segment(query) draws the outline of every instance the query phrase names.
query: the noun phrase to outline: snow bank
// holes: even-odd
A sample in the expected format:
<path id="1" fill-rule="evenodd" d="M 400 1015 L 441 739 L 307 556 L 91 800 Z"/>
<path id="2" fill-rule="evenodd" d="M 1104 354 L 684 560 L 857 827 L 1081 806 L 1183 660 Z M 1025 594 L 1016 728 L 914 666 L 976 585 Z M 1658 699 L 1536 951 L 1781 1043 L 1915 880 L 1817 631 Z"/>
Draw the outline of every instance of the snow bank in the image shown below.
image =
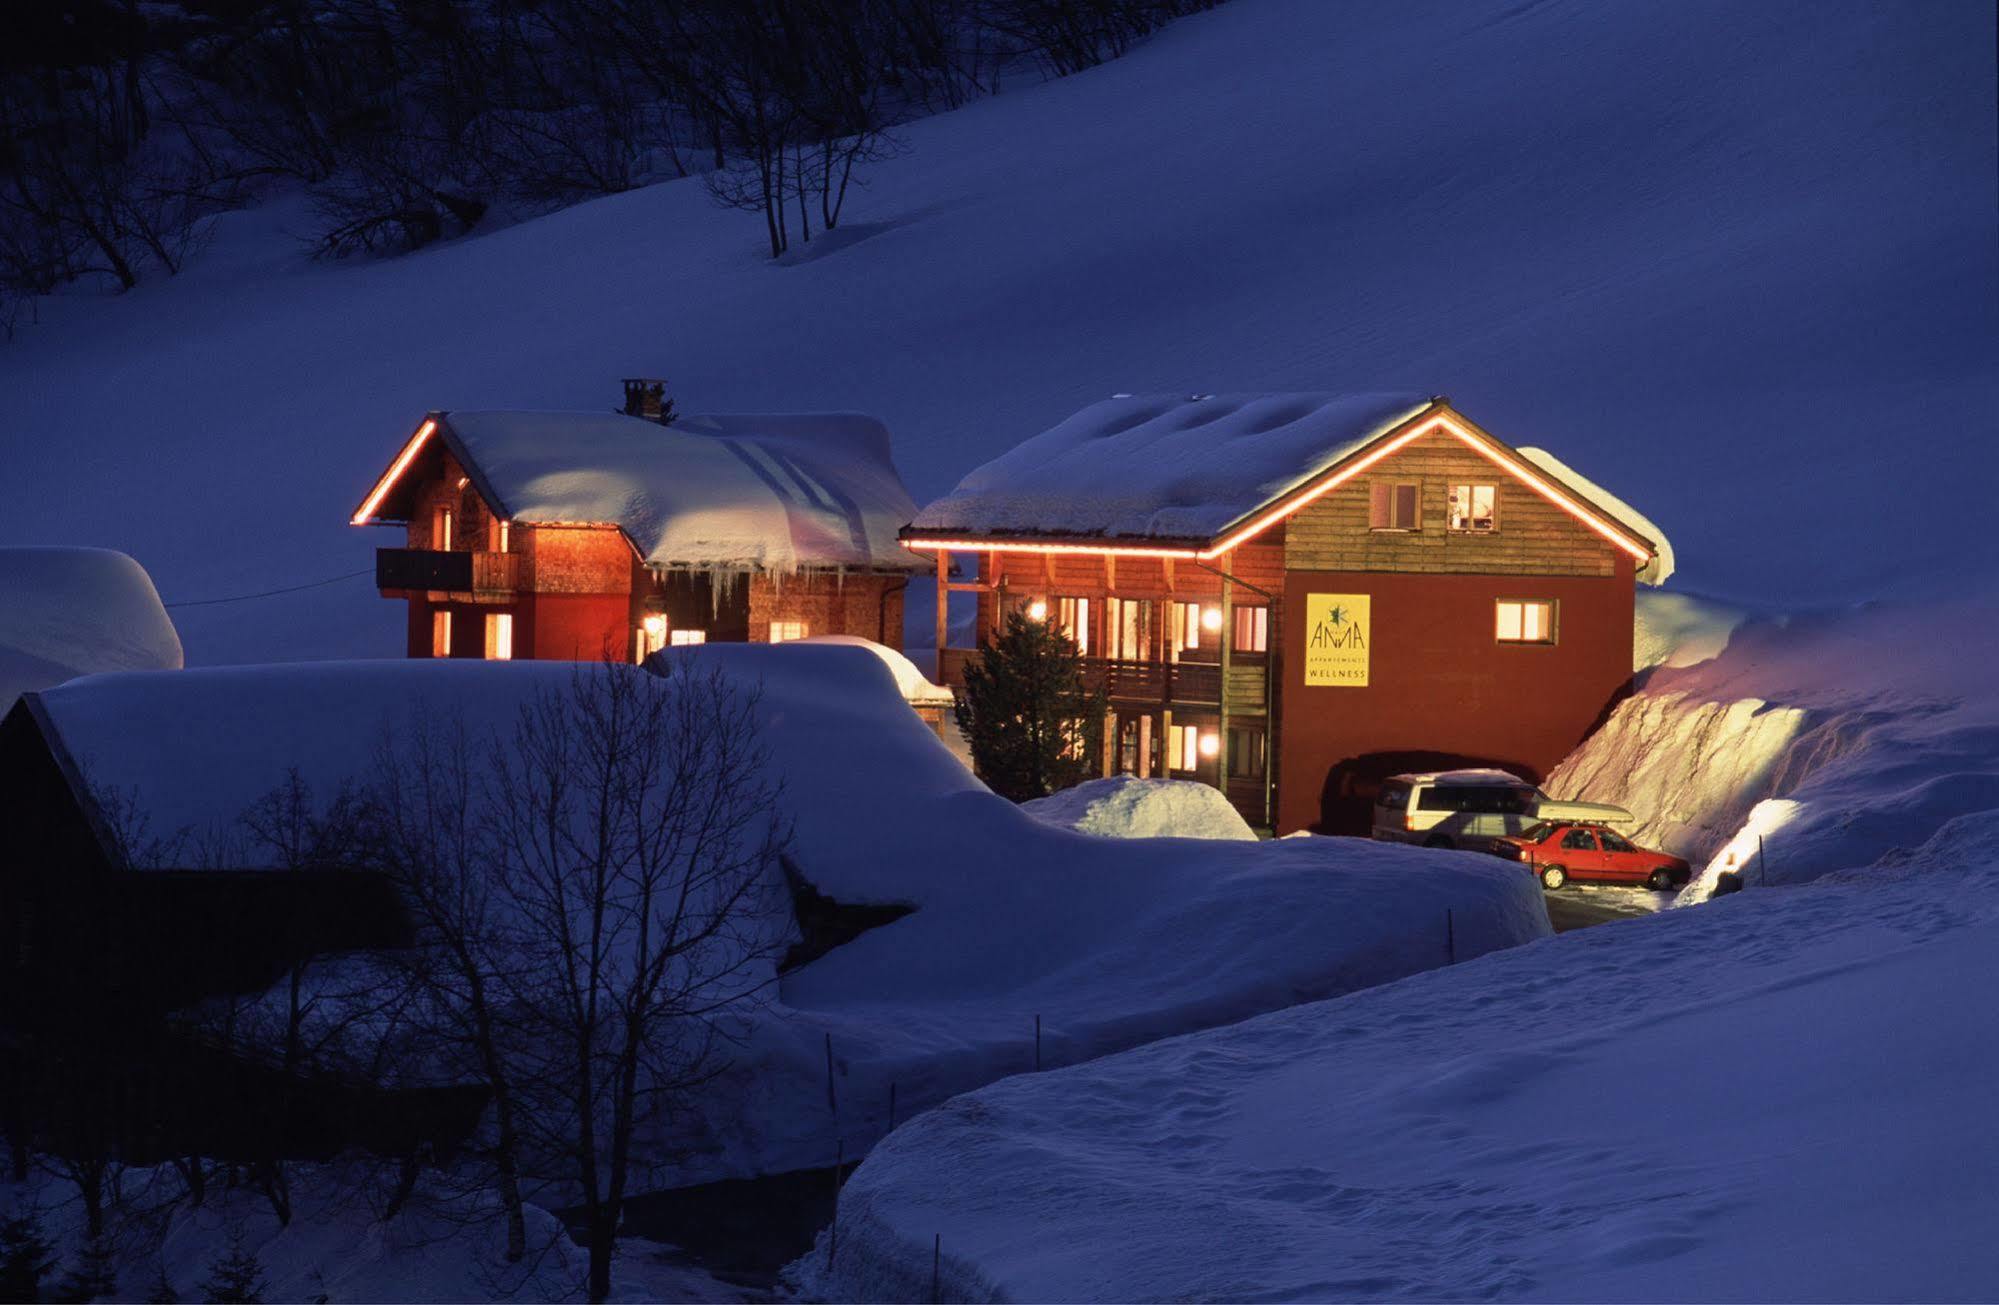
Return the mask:
<path id="1" fill-rule="evenodd" d="M 1677 667 L 1690 666 L 1722 654 L 1733 632 L 1751 615 L 1743 608 L 1683 592 L 1639 589 L 1635 595 L 1634 672 L 1642 672 L 1660 666 Z"/>
<path id="2" fill-rule="evenodd" d="M 896 534 L 916 511 L 893 463 L 888 431 L 877 419 L 853 414 L 706 415 L 677 420 L 671 427 L 614 412 L 452 411 L 439 418 L 509 518 L 530 523 L 619 523 L 646 561 L 660 565 L 746 567 L 790 572 L 802 566 L 923 569 L 931 564 L 902 548 Z"/>
<path id="3" fill-rule="evenodd" d="M 21 693 L 54 685 L 81 674 L 128 669 L 178 669 L 183 663 L 182 648 L 173 624 L 144 568 L 123 553 L 101 549 L 61 547 L 0 547 L 0 714 L 7 712 Z"/>
<path id="4" fill-rule="evenodd" d="M 1547 916 L 1532 878 L 1491 858 L 1329 838 L 1266 843 L 1187 839 L 1103 839 L 1049 826 L 984 788 L 908 708 L 885 661 L 852 646 L 720 645 L 664 650 L 653 665 L 714 666 L 762 688 L 759 711 L 795 834 L 789 860 L 816 890 L 840 903 L 903 903 L 915 909 L 783 976 L 769 1004 L 738 1010 L 736 1066 L 666 1133 L 646 1139 L 652 1155 L 673 1155 L 675 1184 L 826 1165 L 861 1153 L 886 1131 L 892 1092 L 901 1116 L 1035 1063 L 1038 1016 L 1041 1064 L 1057 1065 L 1390 979 L 1548 934 Z M 296 767 L 322 798 L 369 769 L 388 722 L 420 716 L 462 720 L 474 737 L 509 726 L 520 704 L 581 674 L 645 674 L 634 668 L 577 668 L 560 664 L 420 661 L 310 664 L 90 677 L 42 694 L 43 708 L 89 783 L 127 793 L 159 831 L 220 829 Z"/>
<path id="5" fill-rule="evenodd" d="M 806 1294 L 822 1299 L 930 1300 L 933 1245 L 940 1247 L 941 1299 L 1980 1300 L 1999 1276 L 1997 1132 L 1990 1126 L 1991 1048 L 1999 1045 L 1999 1004 L 1938 999 L 1940 994 L 1987 993 L 1999 982 L 1999 811 L 1953 821 L 1917 853 L 1797 890 L 1744 894 L 1706 907 L 1605 926 L 1051 1074 L 1012 1078 L 908 1121 L 859 1168 L 841 1195 L 837 1270 L 827 1270 L 825 1243 L 789 1270 Z"/>
<path id="6" fill-rule="evenodd" d="M 1146 779 L 1118 776 L 1085 782 L 1049 796 L 1020 804 L 1035 820 L 1093 835 L 1123 838 L 1179 837 L 1253 842 L 1256 834 L 1223 794 L 1212 786 L 1183 780 Z"/>
<path id="7" fill-rule="evenodd" d="M 1999 690 L 1987 667 L 1987 650 L 1999 643 L 1999 595 L 1981 594 L 1943 604 L 1868 604 L 1840 611 L 1743 621 L 1720 654 L 1690 666 L 1671 656 L 1543 785 L 1551 795 L 1617 802 L 1635 813 L 1634 838 L 1706 865 L 1682 900 L 1704 899 L 1721 870 L 1740 869 L 1752 883 L 1795 882 L 1922 843 L 1953 816 L 1999 805 Z M 1712 616 L 1696 614 L 1692 628 L 1713 630 Z"/>
<path id="8" fill-rule="evenodd" d="M 893 675 L 899 692 L 911 705 L 950 707 L 956 700 L 951 690 L 930 681 L 907 656 L 880 643 L 851 635 L 819 635 L 789 642 L 795 646 L 830 645 L 863 648 L 882 661 Z"/>

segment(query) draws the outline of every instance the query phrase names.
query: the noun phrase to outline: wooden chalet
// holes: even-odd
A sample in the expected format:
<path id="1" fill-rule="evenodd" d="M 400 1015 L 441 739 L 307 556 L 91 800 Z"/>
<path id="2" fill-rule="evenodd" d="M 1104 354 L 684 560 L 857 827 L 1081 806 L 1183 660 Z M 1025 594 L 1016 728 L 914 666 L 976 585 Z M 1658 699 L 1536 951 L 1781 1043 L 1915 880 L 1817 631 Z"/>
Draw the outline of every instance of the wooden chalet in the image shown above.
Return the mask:
<path id="1" fill-rule="evenodd" d="M 355 525 L 391 525 L 406 531 L 402 546 L 378 549 L 375 578 L 382 596 L 407 602 L 409 657 L 599 660 L 607 655 L 637 661 L 663 646 L 711 641 L 782 641 L 820 635 L 850 635 L 901 648 L 904 589 L 928 563 L 900 546 L 896 532 L 916 510 L 894 467 L 887 430 L 874 419 L 850 414 L 685 417 L 661 422 L 662 385 L 657 381 L 631 380 L 620 412 L 433 411 L 419 424 L 350 518 Z"/>
<path id="2" fill-rule="evenodd" d="M 938 592 L 939 681 L 957 686 L 974 649 L 946 647 L 946 594 L 977 593 L 977 642 L 988 641 L 1011 610 L 1062 625 L 1113 703 L 1103 755 L 1106 772 L 1191 778 L 1220 787 L 1254 825 L 1285 831 L 1365 832 L 1378 780 L 1399 771 L 1471 764 L 1500 765 L 1536 781 L 1583 738 L 1630 685 L 1635 582 L 1661 583 L 1672 567 L 1669 544 L 1641 515 L 1540 450 L 1512 448 L 1440 399 L 1403 395 L 1283 395 L 1120 398 L 1095 405 L 968 475 L 954 491 L 922 511 L 901 537 L 910 548 L 931 553 Z M 976 577 L 954 580 L 953 554 L 976 554 Z"/>

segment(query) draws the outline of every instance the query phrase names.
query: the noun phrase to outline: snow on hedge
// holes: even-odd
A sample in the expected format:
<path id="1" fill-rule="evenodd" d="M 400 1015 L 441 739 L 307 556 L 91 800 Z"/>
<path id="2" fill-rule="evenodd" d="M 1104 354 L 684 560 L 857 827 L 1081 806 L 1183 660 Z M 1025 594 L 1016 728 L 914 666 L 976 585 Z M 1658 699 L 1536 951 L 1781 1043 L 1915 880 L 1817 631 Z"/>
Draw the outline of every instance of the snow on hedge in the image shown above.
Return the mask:
<path id="1" fill-rule="evenodd" d="M 1424 395 L 1294 393 L 1191 396 L 1121 396 L 1096 403 L 967 474 L 950 493 L 923 509 L 913 523 L 919 529 L 980 535 L 1015 532 L 1092 536 L 1207 539 L 1263 504 L 1302 483 L 1429 405 Z"/>
<path id="2" fill-rule="evenodd" d="M 841 1194 L 837 1269 L 828 1272 L 826 1241 L 790 1269 L 807 1298 L 885 1300 L 1669 1300 L 1982 1299 L 1999 1279 L 1998 1131 L 1991 1126 L 1992 1047 L 1999 1046 L 1999 1002 L 1953 999 L 1999 986 L 1999 810 L 1946 825 L 1918 854 L 1792 891 L 1742 894 L 1711 905 L 1598 928 L 1046 1075 L 1015 1077 L 907 1121 L 858 1169 Z M 933 1246 L 941 1251 L 939 1295 L 932 1296 Z"/>
<path id="3" fill-rule="evenodd" d="M 1097 838 L 1045 824 L 983 787 L 910 710 L 881 658 L 848 646 L 722 645 L 665 651 L 662 658 L 716 666 L 761 686 L 761 717 L 795 831 L 790 861 L 815 889 L 841 903 L 909 904 L 914 910 L 783 976 L 768 1007 L 742 1011 L 737 1064 L 657 1147 L 683 1151 L 679 1183 L 830 1164 L 840 1145 L 854 1158 L 886 1130 L 892 1088 L 901 1116 L 1035 1063 L 1034 1022 L 1040 1016 L 1042 1063 L 1059 1065 L 1421 970 L 1547 935 L 1548 921 L 1532 878 L 1492 858 L 1333 838 L 1267 842 Z M 293 764 L 321 796 L 369 770 L 385 723 L 419 714 L 463 720 L 474 733 L 503 728 L 532 694 L 566 687 L 575 668 L 559 664 L 418 661 L 315 664 L 91 677 L 42 695 L 44 708 L 89 781 L 127 793 L 158 829 L 219 827 L 282 780 Z M 829 1105 L 827 1035 L 834 1060 Z"/>
<path id="4" fill-rule="evenodd" d="M 1719 654 L 1687 666 L 1672 654 L 1543 785 L 1550 795 L 1616 802 L 1634 812 L 1633 838 L 1705 865 L 1684 900 L 1705 898 L 1724 869 L 1742 872 L 1752 884 L 1795 882 L 1921 844 L 1953 816 L 1999 805 L 1999 684 L 1989 672 L 1989 649 L 1999 645 L 1999 595 L 1988 591 L 1950 602 L 1865 604 L 1842 610 L 1752 619 L 1698 615 L 1689 625 L 1694 641 L 1726 644 Z"/>
<path id="5" fill-rule="evenodd" d="M 4 714 L 22 692 L 49 687 L 81 674 L 128 669 L 176 669 L 183 664 L 183 651 L 176 631 L 146 571 L 129 556 L 112 550 L 69 547 L 0 547 L 0 714 Z"/>
<path id="6" fill-rule="evenodd" d="M 924 569 L 931 564 L 902 548 L 896 534 L 916 511 L 894 465 L 888 430 L 876 419 L 856 414 L 705 415 L 678 419 L 670 426 L 616 413 L 519 411 L 452 411 L 442 417 L 507 516 L 530 523 L 618 523 L 646 561 L 665 566 L 752 568 L 780 571 L 817 567 Z"/>
<path id="7" fill-rule="evenodd" d="M 1119 776 L 1085 782 L 1046 797 L 1021 803 L 1022 810 L 1045 823 L 1089 834 L 1122 838 L 1179 837 L 1253 842 L 1255 833 L 1226 797 L 1213 786 L 1182 780 L 1148 779 Z"/>

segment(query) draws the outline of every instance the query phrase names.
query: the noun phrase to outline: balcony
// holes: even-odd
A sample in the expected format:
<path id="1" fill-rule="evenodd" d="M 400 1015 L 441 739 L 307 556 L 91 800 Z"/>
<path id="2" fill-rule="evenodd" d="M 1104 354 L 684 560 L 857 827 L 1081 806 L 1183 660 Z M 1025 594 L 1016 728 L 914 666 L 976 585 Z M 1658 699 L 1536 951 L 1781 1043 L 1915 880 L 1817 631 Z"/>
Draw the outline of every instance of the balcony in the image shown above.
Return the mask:
<path id="1" fill-rule="evenodd" d="M 377 550 L 376 585 L 382 591 L 425 591 L 500 597 L 519 589 L 521 554 L 384 548 Z"/>
<path id="2" fill-rule="evenodd" d="M 1086 684 L 1102 688 L 1114 702 L 1219 706 L 1221 699 L 1221 667 L 1212 663 L 1138 661 L 1085 657 L 1080 660 Z M 943 667 L 946 686 L 962 688 L 964 667 L 979 655 L 975 650 L 946 648 Z"/>

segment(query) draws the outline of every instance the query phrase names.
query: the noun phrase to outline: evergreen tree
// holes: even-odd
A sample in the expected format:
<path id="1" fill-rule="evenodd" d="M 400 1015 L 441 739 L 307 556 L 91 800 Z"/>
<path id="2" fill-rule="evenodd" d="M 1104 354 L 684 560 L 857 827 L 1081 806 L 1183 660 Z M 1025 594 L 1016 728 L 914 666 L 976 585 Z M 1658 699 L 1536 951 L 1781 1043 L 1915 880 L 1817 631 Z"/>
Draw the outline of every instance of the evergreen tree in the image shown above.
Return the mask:
<path id="1" fill-rule="evenodd" d="M 55 1262 L 54 1248 L 41 1227 L 39 1211 L 29 1207 L 0 1222 L 0 1300 L 11 1302 L 35 1302 L 41 1300 L 42 1284 Z"/>
<path id="2" fill-rule="evenodd" d="M 116 1294 L 117 1282 L 114 1248 L 109 1237 L 100 1234 L 85 1241 L 58 1288 L 56 1300 L 79 1305 Z"/>
<path id="3" fill-rule="evenodd" d="M 1015 801 L 1031 800 L 1098 775 L 1107 702 L 1104 692 L 1086 687 L 1077 646 L 1055 625 L 1017 611 L 1009 614 L 1000 638 L 983 646 L 981 658 L 966 667 L 964 693 L 957 707 L 957 720 L 968 736 L 977 772 L 994 791 Z"/>
<path id="4" fill-rule="evenodd" d="M 263 1278 L 263 1267 L 254 1253 L 245 1246 L 238 1234 L 232 1236 L 228 1253 L 210 1264 L 207 1278 L 198 1285 L 205 1301 L 231 1305 L 258 1305 L 268 1287 Z"/>

